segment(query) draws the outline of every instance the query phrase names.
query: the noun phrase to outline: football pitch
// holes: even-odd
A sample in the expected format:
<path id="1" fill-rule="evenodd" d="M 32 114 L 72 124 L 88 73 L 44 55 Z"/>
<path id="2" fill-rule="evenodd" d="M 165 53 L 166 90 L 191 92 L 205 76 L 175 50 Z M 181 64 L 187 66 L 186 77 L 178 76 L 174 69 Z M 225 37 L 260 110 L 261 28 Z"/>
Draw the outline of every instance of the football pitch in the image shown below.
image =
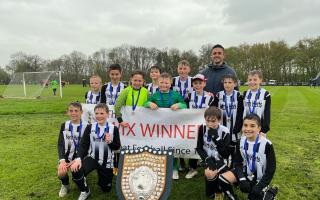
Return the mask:
<path id="1" fill-rule="evenodd" d="M 0 135 L 0 200 L 49 199 L 58 199 L 58 193 L 60 189 L 60 182 L 57 177 L 57 142 L 60 124 L 69 118 L 65 113 L 68 103 L 72 101 L 84 102 L 84 94 L 90 88 L 84 88 L 79 85 L 67 85 L 63 90 L 63 98 L 51 96 L 51 88 L 45 88 L 41 99 L 6 99 L 0 98 L 0 120 L 1 124 Z M 320 88 L 284 86 L 265 87 L 271 94 L 271 130 L 267 136 L 274 145 L 277 162 L 277 169 L 272 183 L 280 188 L 276 199 L 288 199 L 292 200 L 307 199 L 320 199 Z M 173 182 L 171 191 L 170 200 L 179 199 L 195 200 L 206 199 L 204 192 L 204 183 L 203 168 L 198 168 L 199 174 L 196 178 L 189 180 L 184 178 L 185 173 L 180 173 L 180 179 Z M 91 173 L 87 179 L 92 192 L 91 200 L 105 199 L 117 199 L 115 189 L 115 178 L 111 194 L 102 193 L 96 183 L 97 179 L 96 173 Z M 77 199 L 79 193 L 74 183 L 70 180 L 72 191 L 64 199 Z M 246 195 L 237 192 L 240 199 L 246 199 Z M 6 87 L 0 85 L 0 95 Z"/>

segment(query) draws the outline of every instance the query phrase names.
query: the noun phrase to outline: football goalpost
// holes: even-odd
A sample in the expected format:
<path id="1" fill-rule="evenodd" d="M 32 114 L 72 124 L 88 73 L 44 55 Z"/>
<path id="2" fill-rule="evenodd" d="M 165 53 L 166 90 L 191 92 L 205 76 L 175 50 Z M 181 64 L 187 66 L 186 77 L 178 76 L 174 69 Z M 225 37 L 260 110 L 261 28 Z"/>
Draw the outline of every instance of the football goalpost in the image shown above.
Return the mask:
<path id="1" fill-rule="evenodd" d="M 52 92 L 51 88 L 56 87 L 57 93 L 62 99 L 62 88 L 61 71 L 43 71 L 41 72 L 22 72 L 14 73 L 11 80 L 9 84 L 6 88 L 2 96 L 5 98 L 12 98 L 33 99 L 40 98 L 40 96 L 53 96 L 53 92 Z M 46 90 L 46 92 L 42 91 Z"/>

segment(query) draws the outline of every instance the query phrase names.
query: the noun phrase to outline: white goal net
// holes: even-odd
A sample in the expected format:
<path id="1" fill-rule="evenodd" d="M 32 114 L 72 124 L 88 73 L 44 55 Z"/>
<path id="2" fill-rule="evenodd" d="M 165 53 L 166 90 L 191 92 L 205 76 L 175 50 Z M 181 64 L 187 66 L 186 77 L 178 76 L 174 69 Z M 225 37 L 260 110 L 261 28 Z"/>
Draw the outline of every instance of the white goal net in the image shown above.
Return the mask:
<path id="1" fill-rule="evenodd" d="M 46 96 L 60 96 L 62 99 L 61 72 L 51 71 L 44 71 L 42 72 L 22 72 L 14 73 L 9 84 L 4 91 L 2 95 L 5 98 L 38 98 Z M 53 91 L 55 87 L 55 95 Z"/>

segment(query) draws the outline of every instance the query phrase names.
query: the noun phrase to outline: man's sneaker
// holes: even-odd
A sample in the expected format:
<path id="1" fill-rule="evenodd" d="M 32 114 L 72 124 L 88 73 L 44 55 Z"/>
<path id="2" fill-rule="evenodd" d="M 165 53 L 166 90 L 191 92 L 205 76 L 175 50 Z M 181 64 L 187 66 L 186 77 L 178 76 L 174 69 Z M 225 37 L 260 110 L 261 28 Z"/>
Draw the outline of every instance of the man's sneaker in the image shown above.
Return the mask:
<path id="1" fill-rule="evenodd" d="M 197 170 L 193 169 L 190 169 L 188 173 L 187 173 L 185 177 L 186 179 L 190 179 L 197 175 L 198 174 Z"/>
<path id="2" fill-rule="evenodd" d="M 178 170 L 173 170 L 173 174 L 172 178 L 175 180 L 178 180 L 179 179 L 179 175 Z"/>
<path id="3" fill-rule="evenodd" d="M 70 190 L 70 186 L 68 185 L 63 185 L 62 183 L 61 188 L 59 192 L 59 197 L 65 197 Z"/>
<path id="4" fill-rule="evenodd" d="M 81 192 L 79 197 L 78 200 L 84 200 L 88 199 L 88 198 L 90 195 L 91 193 L 89 188 L 88 192 Z"/>

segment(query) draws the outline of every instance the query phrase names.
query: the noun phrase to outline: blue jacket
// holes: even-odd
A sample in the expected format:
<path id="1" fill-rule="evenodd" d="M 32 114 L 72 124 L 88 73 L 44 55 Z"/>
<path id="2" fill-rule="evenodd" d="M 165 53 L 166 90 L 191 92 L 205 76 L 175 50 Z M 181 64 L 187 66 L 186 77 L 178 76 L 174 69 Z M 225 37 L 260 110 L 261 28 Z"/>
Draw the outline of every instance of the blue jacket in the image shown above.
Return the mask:
<path id="1" fill-rule="evenodd" d="M 219 92 L 220 91 L 224 90 L 222 80 L 223 76 L 227 74 L 232 74 L 236 76 L 236 73 L 233 68 L 232 68 L 225 63 L 219 66 L 216 66 L 211 63 L 201 72 L 199 72 L 205 76 L 207 80 L 206 82 L 206 86 L 204 90 L 215 94 Z M 238 91 L 238 86 L 234 89 L 237 89 Z"/>

